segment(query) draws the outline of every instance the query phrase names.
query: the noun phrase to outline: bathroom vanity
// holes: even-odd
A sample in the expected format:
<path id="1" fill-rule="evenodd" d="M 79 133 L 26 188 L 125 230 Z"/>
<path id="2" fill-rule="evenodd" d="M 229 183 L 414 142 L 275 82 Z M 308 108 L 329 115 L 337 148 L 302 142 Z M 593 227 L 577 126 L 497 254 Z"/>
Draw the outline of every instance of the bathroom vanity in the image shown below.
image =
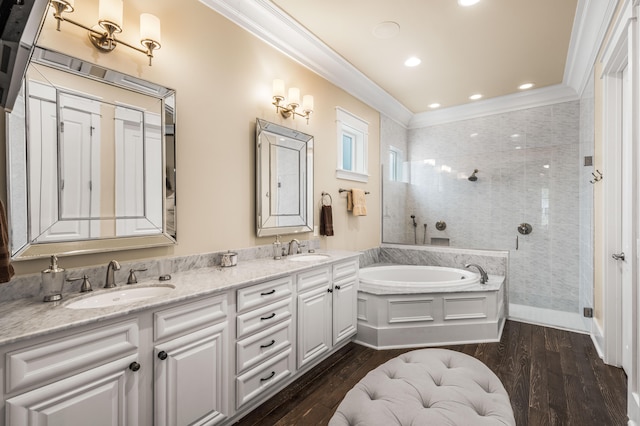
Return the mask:
<path id="1" fill-rule="evenodd" d="M 204 268 L 175 274 L 170 282 L 174 289 L 147 300 L 90 309 L 70 309 L 70 304 L 86 296 L 74 295 L 54 304 L 46 304 L 35 299 L 21 300 L 0 305 L 0 354 L 3 358 L 3 409 L 0 425 L 62 424 L 67 425 L 107 424 L 138 425 L 229 424 L 259 405 L 352 339 L 356 332 L 356 311 L 358 280 L 358 252 L 331 252 L 324 256 L 291 256 L 282 260 L 262 259 L 242 262 L 234 268 Z M 117 290 L 161 285 L 157 280 L 132 286 L 120 285 Z M 97 290 L 95 295 L 109 290 Z"/>

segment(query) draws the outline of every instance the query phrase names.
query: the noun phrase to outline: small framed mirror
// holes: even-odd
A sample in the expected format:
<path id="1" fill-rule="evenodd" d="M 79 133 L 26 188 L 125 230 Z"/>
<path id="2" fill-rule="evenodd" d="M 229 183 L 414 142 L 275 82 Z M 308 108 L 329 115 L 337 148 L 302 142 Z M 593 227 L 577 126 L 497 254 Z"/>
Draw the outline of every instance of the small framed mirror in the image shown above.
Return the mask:
<path id="1" fill-rule="evenodd" d="M 313 231 L 313 136 L 257 118 L 256 127 L 256 212 L 257 236 L 268 236 Z"/>

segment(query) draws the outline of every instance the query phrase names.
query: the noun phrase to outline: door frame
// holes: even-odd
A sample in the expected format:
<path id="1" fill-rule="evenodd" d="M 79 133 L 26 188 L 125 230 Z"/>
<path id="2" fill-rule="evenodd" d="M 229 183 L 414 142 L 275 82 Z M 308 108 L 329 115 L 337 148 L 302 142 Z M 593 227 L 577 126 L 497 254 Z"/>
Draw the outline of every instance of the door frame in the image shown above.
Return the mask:
<path id="1" fill-rule="evenodd" d="M 603 193 L 604 206 L 621 206 L 622 178 L 634 185 L 633 208 L 638 211 L 638 202 L 640 198 L 638 182 L 633 180 L 633 173 L 628 169 L 629 176 L 621 176 L 613 171 L 619 170 L 622 163 L 623 110 L 622 105 L 622 71 L 628 66 L 631 95 L 631 117 L 637 117 L 639 113 L 640 85 L 637 63 L 640 59 L 638 45 L 640 41 L 637 22 L 638 6 L 634 6 L 630 0 L 626 0 L 622 8 L 602 58 L 603 100 L 603 169 L 612 173 L 605 173 Z M 610 255 L 619 251 L 622 244 L 620 232 L 622 223 L 619 209 L 604 208 L 603 210 L 603 242 L 599 255 L 602 261 L 603 330 L 604 344 L 602 349 L 605 363 L 620 367 L 622 360 L 622 287 L 620 270 L 616 261 Z M 640 328 L 637 311 L 640 304 L 639 298 L 637 275 L 639 242 L 637 232 L 640 227 L 637 215 L 632 220 L 632 230 L 634 234 L 633 250 L 626 258 L 631 262 L 632 276 L 636 277 L 632 284 L 632 296 L 631 319 L 632 333 L 631 364 L 628 379 L 628 400 L 627 411 L 630 425 L 636 425 L 640 420 L 640 398 L 638 394 L 640 379 L 640 367 L 638 345 L 640 338 Z M 632 146 L 638 147 L 638 120 L 631 120 L 630 136 Z M 640 164 L 639 150 L 635 151 L 632 168 L 637 168 Z"/>

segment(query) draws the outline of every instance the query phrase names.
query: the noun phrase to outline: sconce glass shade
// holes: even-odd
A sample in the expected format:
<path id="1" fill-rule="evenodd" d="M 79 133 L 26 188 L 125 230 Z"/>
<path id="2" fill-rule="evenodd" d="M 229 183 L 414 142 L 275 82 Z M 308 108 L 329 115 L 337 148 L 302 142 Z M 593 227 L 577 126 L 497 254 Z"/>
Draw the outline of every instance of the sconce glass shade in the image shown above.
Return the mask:
<path id="1" fill-rule="evenodd" d="M 98 16 L 99 22 L 107 22 L 116 26 L 121 31 L 123 19 L 123 0 L 99 0 L 99 14 Z M 102 24 L 99 25 L 104 28 Z"/>
<path id="2" fill-rule="evenodd" d="M 300 105 L 300 90 L 297 88 L 293 88 L 293 87 L 289 89 L 288 96 L 288 104 L 291 105 L 296 105 L 296 106 Z"/>
<path id="3" fill-rule="evenodd" d="M 161 36 L 160 19 L 154 15 L 148 13 L 144 13 L 140 15 L 140 37 L 143 42 L 146 40 L 155 42 L 158 46 L 158 48 L 161 43 Z"/>
<path id="4" fill-rule="evenodd" d="M 312 112 L 314 107 L 314 99 L 312 95 L 304 95 L 303 98 L 303 111 L 306 112 Z"/>
<path id="5" fill-rule="evenodd" d="M 275 99 L 276 97 L 284 99 L 285 95 L 285 88 L 284 81 L 280 79 L 275 79 L 274 78 L 273 83 L 272 95 Z"/>

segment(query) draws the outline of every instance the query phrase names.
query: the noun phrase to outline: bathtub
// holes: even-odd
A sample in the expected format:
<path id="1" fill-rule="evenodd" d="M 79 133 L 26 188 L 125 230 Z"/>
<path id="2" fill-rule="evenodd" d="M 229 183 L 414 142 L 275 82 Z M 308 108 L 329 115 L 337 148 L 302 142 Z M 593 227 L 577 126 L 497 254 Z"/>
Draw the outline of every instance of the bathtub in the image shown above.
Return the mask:
<path id="1" fill-rule="evenodd" d="M 386 294 L 418 293 L 440 291 L 446 291 L 451 288 L 468 287 L 479 288 L 480 275 L 471 271 L 453 268 L 433 266 L 394 265 L 364 268 L 360 270 L 360 290 L 371 293 Z"/>
<path id="2" fill-rule="evenodd" d="M 361 344 L 378 349 L 423 347 L 499 341 L 505 321 L 505 280 L 503 276 L 490 275 L 487 284 L 481 284 L 479 274 L 469 270 L 432 266 L 398 265 L 363 267 L 359 273 L 358 310 L 358 332 L 356 341 Z"/>

